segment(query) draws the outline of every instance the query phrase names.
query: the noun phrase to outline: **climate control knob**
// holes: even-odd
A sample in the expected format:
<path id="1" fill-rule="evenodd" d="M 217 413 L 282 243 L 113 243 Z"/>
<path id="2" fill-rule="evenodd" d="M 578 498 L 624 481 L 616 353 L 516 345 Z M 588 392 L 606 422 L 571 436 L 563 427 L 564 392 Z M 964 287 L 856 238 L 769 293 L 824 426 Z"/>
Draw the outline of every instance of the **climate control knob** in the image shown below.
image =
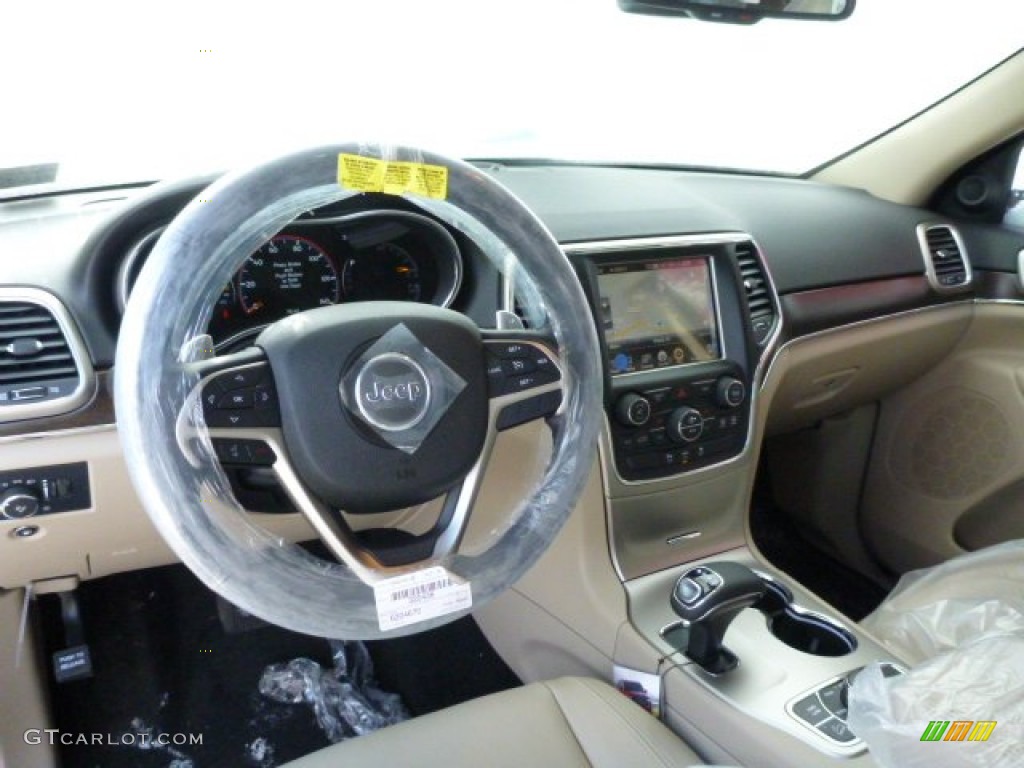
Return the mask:
<path id="1" fill-rule="evenodd" d="M 746 398 L 746 386 L 740 379 L 729 376 L 724 376 L 717 381 L 716 388 L 716 400 L 719 405 L 724 408 L 736 408 L 743 404 Z"/>
<path id="2" fill-rule="evenodd" d="M 703 431 L 703 417 L 697 409 L 685 406 L 676 409 L 669 417 L 667 424 L 667 432 L 671 440 L 677 443 L 689 443 L 699 439 Z"/>
<path id="3" fill-rule="evenodd" d="M 619 398 L 616 404 L 615 412 L 618 419 L 624 426 L 641 427 L 647 424 L 651 417 L 652 410 L 650 401 L 644 396 L 634 393 L 626 393 Z"/>
<path id="4" fill-rule="evenodd" d="M 39 511 L 40 505 L 39 497 L 32 489 L 21 487 L 13 487 L 0 494 L 0 517 L 11 520 L 28 518 L 33 516 Z"/>

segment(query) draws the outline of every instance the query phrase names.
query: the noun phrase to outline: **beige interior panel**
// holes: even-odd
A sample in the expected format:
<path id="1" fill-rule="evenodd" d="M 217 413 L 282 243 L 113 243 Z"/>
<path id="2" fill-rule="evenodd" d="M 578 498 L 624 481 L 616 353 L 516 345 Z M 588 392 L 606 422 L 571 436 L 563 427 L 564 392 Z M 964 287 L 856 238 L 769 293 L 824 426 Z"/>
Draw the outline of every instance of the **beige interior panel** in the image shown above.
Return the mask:
<path id="1" fill-rule="evenodd" d="M 1024 480 L 1024 321 L 1024 305 L 978 303 L 969 330 L 947 359 L 924 377 L 882 401 L 878 432 L 862 503 L 861 517 L 863 532 L 873 550 L 885 565 L 897 573 L 938 563 L 963 551 L 954 538 L 954 527 L 961 516 L 987 504 L 990 515 L 1021 515 L 1024 493 L 992 505 L 1002 492 Z"/>
<path id="2" fill-rule="evenodd" d="M 77 576 L 85 580 L 114 573 L 175 562 L 176 558 L 156 531 L 142 507 L 128 476 L 116 430 L 110 427 L 76 432 L 54 433 L 44 437 L 0 442 L 0 470 L 6 470 L 84 461 L 88 463 L 92 506 L 86 510 L 36 517 L 26 521 L 0 521 L 0 586 L 7 588 L 19 587 L 33 581 L 64 576 Z M 259 524 L 276 534 L 290 540 L 305 540 L 314 536 L 308 525 L 299 515 L 261 515 L 253 516 Z M 40 532 L 32 538 L 16 538 L 11 535 L 14 529 L 23 524 L 39 525 Z"/>
<path id="3" fill-rule="evenodd" d="M 1019 53 L 1003 65 L 926 112 L 822 170 L 814 178 L 819 181 L 866 189 L 877 197 L 909 205 L 923 205 L 936 188 L 956 170 L 972 159 L 1018 134 L 1024 124 L 1024 53 Z"/>
<path id="4" fill-rule="evenodd" d="M 507 591 L 499 598 L 474 612 L 474 617 L 491 644 L 520 679 L 527 683 L 552 679 L 569 674 L 596 678 L 610 682 L 612 678 L 612 657 L 561 618 L 552 614 L 515 589 Z"/>
<path id="5" fill-rule="evenodd" d="M 524 680 L 533 681 L 541 670 L 551 675 L 578 674 L 583 669 L 600 669 L 609 673 L 620 625 L 626 620 L 626 600 L 622 586 L 611 565 L 600 476 L 596 465 L 574 512 L 549 549 L 512 589 L 475 613 L 482 630 L 501 655 Z M 558 648 L 552 648 L 552 641 L 559 636 Z M 554 665 L 560 658 L 565 666 Z"/>
<path id="6" fill-rule="evenodd" d="M 666 714 L 668 725 L 706 759 L 722 765 L 755 766 L 762 768 L 825 768 L 840 765 L 851 768 L 873 768 L 877 764 L 869 753 L 840 760 L 817 751 L 786 733 L 751 718 L 705 688 L 680 668 L 676 667 L 669 670 L 663 679 L 667 701 Z"/>
<path id="7" fill-rule="evenodd" d="M 878 411 L 877 403 L 871 403 L 835 416 L 829 417 L 806 429 L 769 438 L 765 453 L 774 501 L 800 526 L 801 534 L 835 556 L 839 560 L 884 586 L 889 586 L 891 579 L 876 563 L 864 546 L 859 523 L 859 501 L 874 438 Z"/>
<path id="8" fill-rule="evenodd" d="M 461 549 L 465 554 L 474 555 L 487 549 L 513 522 L 512 517 L 521 501 L 529 496 L 538 485 L 550 460 L 552 445 L 551 432 L 543 421 L 536 421 L 499 433 L 467 527 Z"/>
<path id="9" fill-rule="evenodd" d="M 733 548 L 743 543 L 743 522 L 747 514 L 747 506 L 755 465 L 747 454 L 739 461 L 705 474 L 691 476 L 689 484 L 681 488 L 661 489 L 643 496 L 632 496 L 608 500 L 613 552 L 622 579 L 630 579 L 697 559 L 712 553 Z"/>
<path id="10" fill-rule="evenodd" d="M 769 435 L 795 431 L 825 418 L 873 401 L 917 379 L 944 358 L 966 332 L 972 312 L 972 304 L 963 304 L 924 310 L 856 324 L 798 339 L 784 346 L 772 363 L 762 393 L 768 414 L 766 430 Z"/>
<path id="11" fill-rule="evenodd" d="M 39 580 L 71 575 L 86 579 L 176 562 L 176 557 L 162 541 L 143 509 L 129 477 L 115 428 L 105 427 L 74 432 L 52 433 L 33 438 L 0 441 L 0 471 L 75 462 L 88 462 L 92 506 L 86 510 L 32 518 L 26 521 L 0 521 L 0 587 L 15 588 Z M 540 421 L 502 434 L 496 443 L 489 470 L 481 489 L 480 501 L 467 532 L 467 551 L 480 550 L 501 532 L 513 507 L 538 483 L 550 454 L 550 433 Z M 347 516 L 354 529 L 395 526 L 417 534 L 426 531 L 438 517 L 441 499 L 411 508 L 384 514 Z M 314 539 L 314 531 L 300 514 L 252 514 L 252 522 L 292 542 Z M 12 531 L 24 524 L 39 526 L 40 532 L 31 538 L 14 538 Z"/>
<path id="12" fill-rule="evenodd" d="M 24 590 L 0 591 L 0 686 L 0 766 L 32 768 L 50 768 L 57 765 L 56 748 L 49 745 L 45 734 L 41 734 L 44 741 L 40 744 L 26 744 L 25 732 L 30 729 L 46 729 L 51 727 L 41 682 L 44 678 L 40 659 L 35 651 L 36 645 L 31 623 L 25 628 L 27 633 L 23 643 L 19 643 L 19 633 L 24 602 Z"/>

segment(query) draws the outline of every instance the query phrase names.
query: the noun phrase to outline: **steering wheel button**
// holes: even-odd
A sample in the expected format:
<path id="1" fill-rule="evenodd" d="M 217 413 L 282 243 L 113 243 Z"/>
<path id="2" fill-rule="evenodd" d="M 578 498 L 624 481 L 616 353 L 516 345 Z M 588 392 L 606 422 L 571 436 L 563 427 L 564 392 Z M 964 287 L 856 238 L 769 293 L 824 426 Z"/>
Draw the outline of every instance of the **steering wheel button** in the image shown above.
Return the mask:
<path id="1" fill-rule="evenodd" d="M 534 361 L 524 358 L 514 358 L 502 361 L 501 366 L 504 373 L 511 376 L 531 373 L 538 368 Z"/>
<path id="2" fill-rule="evenodd" d="M 233 409 L 252 408 L 254 404 L 254 394 L 253 390 L 243 389 L 228 392 L 221 396 L 216 405 L 217 409 Z"/>
<path id="3" fill-rule="evenodd" d="M 494 355 L 501 358 L 526 358 L 530 353 L 532 348 L 525 344 L 512 342 L 488 342 L 486 347 L 489 352 Z"/>
<path id="4" fill-rule="evenodd" d="M 240 464 L 250 464 L 252 460 L 252 455 L 247 441 L 239 440 L 224 440 L 218 439 L 213 441 L 214 447 L 218 457 L 222 462 Z"/>
<path id="5" fill-rule="evenodd" d="M 253 441 L 250 450 L 253 465 L 260 465 L 269 466 L 275 463 L 278 458 L 271 447 L 262 441 Z"/>
<path id="6" fill-rule="evenodd" d="M 254 389 L 253 394 L 253 401 L 256 408 L 264 408 L 271 407 L 275 404 L 275 400 L 272 389 L 268 386 L 259 386 Z"/>
<path id="7" fill-rule="evenodd" d="M 502 410 L 496 425 L 498 430 L 508 429 L 551 414 L 557 410 L 561 403 L 561 392 L 556 391 L 537 396 L 525 401 L 508 406 Z"/>
<path id="8" fill-rule="evenodd" d="M 217 377 L 215 381 L 222 391 L 227 392 L 238 389 L 248 388 L 266 383 L 267 369 L 264 365 L 229 371 Z"/>
<path id="9" fill-rule="evenodd" d="M 273 425 L 264 423 L 265 419 L 261 419 L 258 412 L 253 409 L 219 409 L 205 412 L 204 416 L 207 426 L 218 428 L 251 428 L 261 426 L 271 426 Z"/>

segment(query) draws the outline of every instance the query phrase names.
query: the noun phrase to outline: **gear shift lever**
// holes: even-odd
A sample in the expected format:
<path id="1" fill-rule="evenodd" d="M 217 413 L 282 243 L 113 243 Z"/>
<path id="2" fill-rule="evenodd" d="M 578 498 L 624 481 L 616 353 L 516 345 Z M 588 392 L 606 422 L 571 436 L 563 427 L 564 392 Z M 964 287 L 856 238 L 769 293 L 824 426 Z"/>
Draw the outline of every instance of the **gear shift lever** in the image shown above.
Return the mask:
<path id="1" fill-rule="evenodd" d="M 670 602 L 675 613 L 688 625 L 689 634 L 685 655 L 712 674 L 721 674 L 734 668 L 738 662 L 737 657 L 722 645 L 724 635 L 729 625 L 740 611 L 757 603 L 764 595 L 766 588 L 764 581 L 749 568 L 738 563 L 721 561 L 709 563 L 690 569 L 679 578 L 672 592 Z"/>

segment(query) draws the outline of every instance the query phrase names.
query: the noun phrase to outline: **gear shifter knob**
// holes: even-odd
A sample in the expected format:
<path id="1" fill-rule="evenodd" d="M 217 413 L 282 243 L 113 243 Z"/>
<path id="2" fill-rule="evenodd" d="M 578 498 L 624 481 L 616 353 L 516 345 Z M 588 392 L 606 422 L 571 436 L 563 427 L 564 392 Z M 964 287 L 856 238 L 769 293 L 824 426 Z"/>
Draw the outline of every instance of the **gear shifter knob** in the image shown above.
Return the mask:
<path id="1" fill-rule="evenodd" d="M 673 589 L 670 600 L 673 610 L 690 627 L 685 655 L 712 674 L 721 674 L 735 667 L 739 661 L 735 655 L 722 646 L 722 640 L 729 625 L 740 611 L 757 603 L 764 595 L 766 588 L 764 581 L 749 568 L 738 563 L 721 561 L 709 563 L 690 569 L 678 579 Z"/>

